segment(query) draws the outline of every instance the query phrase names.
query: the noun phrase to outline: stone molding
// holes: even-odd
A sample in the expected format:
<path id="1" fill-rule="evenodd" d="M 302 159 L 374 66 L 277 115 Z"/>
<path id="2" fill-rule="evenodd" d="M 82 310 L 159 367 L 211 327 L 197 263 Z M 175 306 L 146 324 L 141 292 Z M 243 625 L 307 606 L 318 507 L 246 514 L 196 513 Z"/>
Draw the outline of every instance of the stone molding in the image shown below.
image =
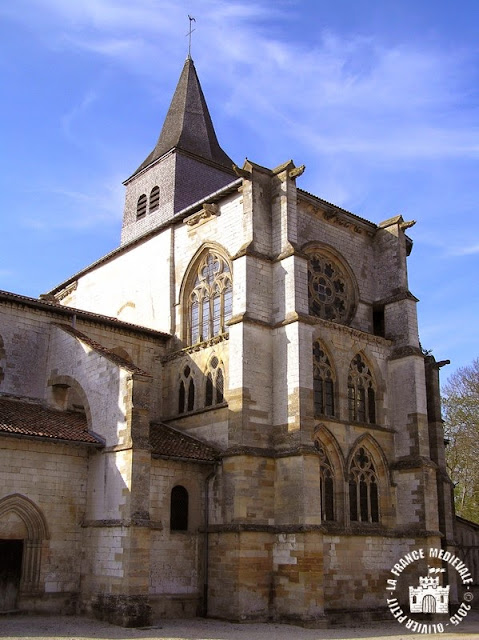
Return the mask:
<path id="1" fill-rule="evenodd" d="M 197 352 L 225 341 L 229 340 L 229 333 L 224 333 L 207 340 L 181 349 L 167 355 L 161 358 L 161 362 L 164 364 L 189 354 Z M 230 323 L 228 321 L 228 326 Z"/>
<path id="2" fill-rule="evenodd" d="M 213 203 L 204 203 L 202 207 L 199 211 L 194 213 L 183 220 L 183 223 L 190 227 L 192 229 L 208 222 L 213 218 L 220 216 L 220 211 L 218 205 Z"/>
<path id="3" fill-rule="evenodd" d="M 133 517 L 126 519 L 100 519 L 84 520 L 81 524 L 81 528 L 123 528 L 138 527 L 149 528 L 155 530 L 163 530 L 163 525 L 161 521 L 154 521 L 146 517 Z"/>

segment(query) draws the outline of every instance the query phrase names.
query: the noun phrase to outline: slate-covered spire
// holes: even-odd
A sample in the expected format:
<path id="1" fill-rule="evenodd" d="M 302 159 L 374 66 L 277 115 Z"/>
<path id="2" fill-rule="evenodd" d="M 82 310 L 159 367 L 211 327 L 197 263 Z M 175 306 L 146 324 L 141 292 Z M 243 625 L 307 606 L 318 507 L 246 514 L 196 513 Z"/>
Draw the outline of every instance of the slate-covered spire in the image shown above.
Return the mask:
<path id="1" fill-rule="evenodd" d="M 192 58 L 188 56 L 185 63 L 158 140 L 154 149 L 138 168 L 133 175 L 135 175 L 172 149 L 176 148 L 213 163 L 231 171 L 233 162 L 219 145 L 213 125 Z"/>

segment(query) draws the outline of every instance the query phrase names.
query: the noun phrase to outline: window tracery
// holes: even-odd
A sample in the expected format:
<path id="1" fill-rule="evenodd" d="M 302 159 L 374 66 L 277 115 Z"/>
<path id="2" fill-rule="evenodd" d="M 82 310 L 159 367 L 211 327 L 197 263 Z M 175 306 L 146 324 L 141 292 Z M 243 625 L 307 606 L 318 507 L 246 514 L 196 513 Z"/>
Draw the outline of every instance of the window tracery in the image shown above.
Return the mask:
<path id="1" fill-rule="evenodd" d="M 188 297 L 188 340 L 191 345 L 207 340 L 213 337 L 227 332 L 226 324 L 232 314 L 232 279 L 230 269 L 226 260 L 217 252 L 210 250 L 203 256 L 196 269 L 192 287 Z"/>
<path id="2" fill-rule="evenodd" d="M 335 416 L 335 381 L 333 372 L 330 361 L 323 348 L 319 340 L 313 344 L 313 383 L 314 411 L 315 415 L 323 415 L 331 417 Z"/>
<path id="3" fill-rule="evenodd" d="M 224 375 L 222 366 L 216 356 L 213 356 L 210 360 L 206 377 L 205 398 L 205 406 L 212 406 L 217 404 L 221 404 L 224 400 Z"/>
<path id="4" fill-rule="evenodd" d="M 372 523 L 379 522 L 379 510 L 378 481 L 375 468 L 370 453 L 363 447 L 359 447 L 352 459 L 349 476 L 350 521 L 359 522 L 367 522 Z"/>
<path id="5" fill-rule="evenodd" d="M 335 521 L 334 504 L 334 473 L 332 465 L 324 447 L 320 441 L 315 441 L 315 447 L 318 452 L 320 461 L 320 489 L 321 511 L 321 521 Z"/>
<path id="6" fill-rule="evenodd" d="M 347 324 L 352 316 L 354 300 L 352 283 L 344 268 L 338 262 L 330 256 L 317 251 L 310 254 L 308 265 L 308 287 L 309 313 L 326 320 L 343 324 Z"/>
<path id="7" fill-rule="evenodd" d="M 191 368 L 187 365 L 183 370 L 182 376 L 180 380 L 178 395 L 178 413 L 181 414 L 188 412 L 193 411 L 195 407 L 195 384 L 191 372 Z"/>
<path id="8" fill-rule="evenodd" d="M 353 359 L 350 365 L 348 379 L 348 404 L 349 420 L 352 422 L 360 422 L 372 424 L 376 422 L 376 392 L 374 380 L 369 368 L 359 353 Z"/>

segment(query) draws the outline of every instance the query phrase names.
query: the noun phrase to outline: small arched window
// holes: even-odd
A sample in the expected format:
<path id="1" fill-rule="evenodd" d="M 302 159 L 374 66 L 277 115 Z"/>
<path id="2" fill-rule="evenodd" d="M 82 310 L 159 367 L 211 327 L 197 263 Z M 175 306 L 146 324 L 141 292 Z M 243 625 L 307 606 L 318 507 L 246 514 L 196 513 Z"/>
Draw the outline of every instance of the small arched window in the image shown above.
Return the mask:
<path id="1" fill-rule="evenodd" d="M 333 371 L 329 359 L 324 350 L 320 342 L 316 341 L 313 346 L 313 385 L 314 407 L 314 414 L 332 417 L 335 415 L 335 384 Z"/>
<path id="2" fill-rule="evenodd" d="M 188 491 L 182 485 L 177 485 L 171 490 L 170 509 L 170 530 L 175 531 L 186 531 L 188 528 L 188 506 L 189 500 Z"/>
<path id="3" fill-rule="evenodd" d="M 321 511 L 321 517 L 322 521 L 335 521 L 334 506 L 334 476 L 333 467 L 322 443 L 318 441 L 315 441 L 315 447 L 319 454 L 320 462 L 320 489 Z"/>
<path id="4" fill-rule="evenodd" d="M 379 522 L 379 512 L 378 481 L 374 465 L 370 453 L 363 447 L 359 447 L 352 459 L 349 476 L 350 520 L 358 522 L 368 522 L 370 523 Z"/>
<path id="5" fill-rule="evenodd" d="M 139 196 L 137 203 L 137 220 L 141 219 L 142 218 L 146 215 L 147 203 L 147 195 L 143 194 Z"/>
<path id="6" fill-rule="evenodd" d="M 229 266 L 226 260 L 217 252 L 210 250 L 203 256 L 194 272 L 194 276 L 191 288 L 187 294 L 188 318 L 188 343 L 193 344 L 208 340 L 213 337 L 227 332 L 227 323 L 232 313 L 232 280 Z"/>
<path id="7" fill-rule="evenodd" d="M 155 210 L 159 207 L 159 201 L 160 191 L 158 186 L 154 186 L 156 187 L 153 187 L 150 193 L 149 204 L 149 212 L 151 212 Z"/>
<path id="8" fill-rule="evenodd" d="M 224 375 L 222 366 L 217 357 L 213 356 L 210 360 L 208 366 L 208 370 L 206 375 L 205 392 L 205 406 L 211 406 L 222 403 L 224 400 Z"/>
<path id="9" fill-rule="evenodd" d="M 374 424 L 376 421 L 376 392 L 373 377 L 368 366 L 366 364 L 360 354 L 357 354 L 350 364 L 348 379 L 348 406 L 349 420 L 352 422 L 358 422 Z"/>
<path id="10" fill-rule="evenodd" d="M 182 376 L 180 380 L 178 395 L 178 413 L 181 414 L 188 412 L 193 411 L 195 407 L 195 386 L 190 367 L 186 365 L 183 370 Z"/>

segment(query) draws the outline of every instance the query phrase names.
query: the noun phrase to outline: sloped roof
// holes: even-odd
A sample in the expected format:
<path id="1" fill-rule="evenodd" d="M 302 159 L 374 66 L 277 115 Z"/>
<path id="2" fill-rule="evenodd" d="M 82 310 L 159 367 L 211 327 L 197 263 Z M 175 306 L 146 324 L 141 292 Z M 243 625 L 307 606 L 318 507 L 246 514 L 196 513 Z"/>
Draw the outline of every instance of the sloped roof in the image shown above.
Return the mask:
<path id="1" fill-rule="evenodd" d="M 4 302 L 52 312 L 61 316 L 66 316 L 70 318 L 75 316 L 81 319 L 101 324 L 107 326 L 112 326 L 121 330 L 130 331 L 139 334 L 144 334 L 164 341 L 170 339 L 171 335 L 160 331 L 123 321 L 117 318 L 96 313 L 60 304 L 56 299 L 54 302 L 45 298 L 41 299 L 29 297 L 11 292 L 0 290 L 0 303 Z M 88 271 L 88 267 L 60 285 L 52 291 L 57 291 Z M 100 264 L 104 261 L 103 259 L 92 265 Z"/>
<path id="2" fill-rule="evenodd" d="M 2 397 L 0 397 L 0 434 L 7 434 L 20 436 L 45 438 L 51 440 L 58 440 L 97 445 L 103 445 L 100 439 L 88 431 L 87 418 L 82 414 L 77 412 L 56 410 L 39 404 Z"/>
<path id="3" fill-rule="evenodd" d="M 233 162 L 219 145 L 211 118 L 196 71 L 193 61 L 189 56 L 185 62 L 179 81 L 174 94 L 155 148 L 133 174 L 131 178 L 172 149 L 177 148 L 219 165 L 232 172 Z"/>
<path id="4" fill-rule="evenodd" d="M 151 377 L 151 375 L 138 367 L 131 362 L 113 352 L 74 327 L 61 323 L 54 323 L 54 325 L 90 346 L 93 350 L 109 359 L 109 360 L 133 373 L 148 377 Z"/>
<path id="5" fill-rule="evenodd" d="M 219 451 L 213 447 L 201 441 L 178 430 L 161 423 L 152 423 L 150 426 L 150 443 L 152 447 L 152 454 L 164 457 L 188 460 L 195 462 L 213 462 L 217 460 Z"/>

